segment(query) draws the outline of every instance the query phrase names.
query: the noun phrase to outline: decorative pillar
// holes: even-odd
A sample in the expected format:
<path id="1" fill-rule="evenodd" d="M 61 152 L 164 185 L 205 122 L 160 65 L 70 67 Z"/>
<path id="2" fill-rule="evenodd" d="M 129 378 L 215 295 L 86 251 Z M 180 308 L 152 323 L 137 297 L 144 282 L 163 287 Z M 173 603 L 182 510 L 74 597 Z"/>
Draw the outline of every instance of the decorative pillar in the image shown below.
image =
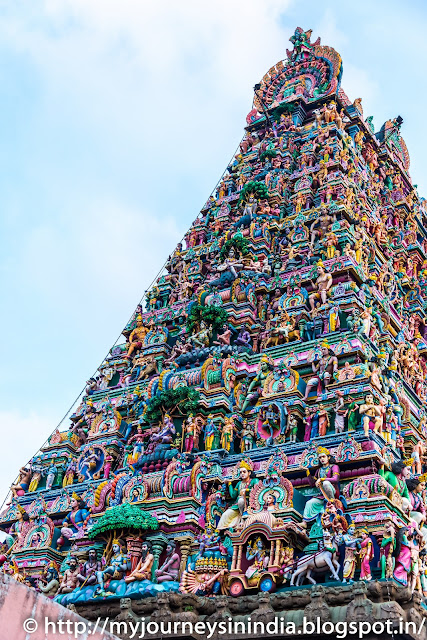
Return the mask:
<path id="1" fill-rule="evenodd" d="M 139 537 L 131 536 L 126 537 L 127 549 L 131 562 L 131 572 L 135 569 L 141 555 L 141 551 L 143 540 Z"/>
<path id="2" fill-rule="evenodd" d="M 154 557 L 153 563 L 151 571 L 151 581 L 155 583 L 155 572 L 159 566 L 159 559 L 162 552 L 165 547 L 166 541 L 163 536 L 158 536 L 148 540 L 151 544 L 152 548 L 152 552 Z"/>
<path id="3" fill-rule="evenodd" d="M 181 535 L 183 536 L 178 536 L 173 540 L 179 544 L 181 559 L 179 571 L 179 579 L 181 579 L 182 574 L 186 567 L 188 558 L 193 540 L 193 536 L 189 536 Z"/>
<path id="4" fill-rule="evenodd" d="M 243 545 L 239 545 L 238 548 L 237 564 L 236 568 L 239 572 L 240 571 L 241 565 L 241 559 L 242 555 Z"/>
<path id="5" fill-rule="evenodd" d="M 270 555 L 269 566 L 271 567 L 274 561 L 275 545 L 275 540 L 271 540 L 270 549 Z"/>
<path id="6" fill-rule="evenodd" d="M 233 556 L 232 560 L 231 569 L 232 570 L 236 569 L 237 551 L 237 546 L 234 546 L 233 549 Z"/>
<path id="7" fill-rule="evenodd" d="M 277 567 L 279 565 L 280 553 L 281 544 L 280 540 L 277 540 L 276 543 L 276 549 L 274 563 Z"/>

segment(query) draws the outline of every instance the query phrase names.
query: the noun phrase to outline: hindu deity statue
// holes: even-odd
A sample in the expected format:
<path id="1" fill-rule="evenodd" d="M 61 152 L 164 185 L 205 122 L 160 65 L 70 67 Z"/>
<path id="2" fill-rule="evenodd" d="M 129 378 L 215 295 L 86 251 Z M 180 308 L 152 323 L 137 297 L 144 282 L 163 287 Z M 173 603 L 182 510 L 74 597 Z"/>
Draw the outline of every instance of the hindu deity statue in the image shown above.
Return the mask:
<path id="1" fill-rule="evenodd" d="M 136 322 L 136 327 L 132 331 L 129 336 L 129 347 L 126 356 L 129 360 L 130 359 L 135 350 L 141 349 L 144 343 L 145 338 L 149 331 L 149 329 L 143 325 L 142 317 L 138 315 Z"/>
<path id="2" fill-rule="evenodd" d="M 41 592 L 48 596 L 57 592 L 59 585 L 59 575 L 58 566 L 56 562 L 52 560 L 46 567 L 38 583 L 38 587 Z"/>
<path id="3" fill-rule="evenodd" d="M 121 580 L 126 572 L 131 568 L 130 560 L 127 554 L 123 552 L 120 540 L 118 539 L 114 539 L 112 545 L 112 555 L 110 560 L 105 569 L 97 571 L 96 575 L 99 587 L 99 595 L 105 595 L 104 583 L 105 579 L 112 580 Z"/>
<path id="4" fill-rule="evenodd" d="M 212 336 L 212 327 L 208 327 L 208 326 L 203 319 L 200 323 L 199 330 L 191 336 L 191 340 L 195 347 L 199 348 L 203 348 L 208 347 Z"/>
<path id="5" fill-rule="evenodd" d="M 205 450 L 209 451 L 218 449 L 220 445 L 220 432 L 218 427 L 215 423 L 213 419 L 213 414 L 209 414 L 206 423 L 204 431 L 204 440 Z"/>
<path id="6" fill-rule="evenodd" d="M 406 527 L 402 527 L 397 530 L 395 541 L 395 547 L 393 553 L 394 562 L 393 577 L 398 583 L 404 586 L 408 586 L 408 578 L 411 568 L 411 550 L 410 543 L 408 539 L 408 535 L 409 529 Z"/>
<path id="7" fill-rule="evenodd" d="M 370 563 L 373 558 L 374 554 L 373 549 L 373 544 L 367 529 L 362 529 L 360 532 L 361 539 L 359 555 L 361 562 L 361 566 L 360 579 L 366 581 L 372 580 L 371 569 Z"/>
<path id="8" fill-rule="evenodd" d="M 65 544 L 66 540 L 71 540 L 84 535 L 85 531 L 85 526 L 90 514 L 85 502 L 74 492 L 71 499 L 71 512 L 66 517 L 63 522 L 63 525 L 61 529 L 61 535 L 57 541 L 57 548 L 60 549 Z"/>
<path id="9" fill-rule="evenodd" d="M 221 436 L 221 447 L 228 452 L 230 452 L 234 437 L 236 429 L 234 424 L 234 420 L 232 416 L 225 418 L 225 422 L 222 427 Z"/>
<path id="10" fill-rule="evenodd" d="M 176 435 L 176 429 L 170 415 L 166 413 L 163 420 L 163 425 L 156 431 L 152 430 L 150 434 L 149 439 L 147 446 L 146 453 L 153 453 L 159 445 L 170 445 Z"/>
<path id="11" fill-rule="evenodd" d="M 320 467 L 314 470 L 307 468 L 306 470 L 310 486 L 315 486 L 319 491 L 319 495 L 309 499 L 305 505 L 303 515 L 303 522 L 304 526 L 318 518 L 319 515 L 323 513 L 325 506 L 325 501 L 332 501 L 339 498 L 339 485 L 340 473 L 339 468 L 329 450 L 324 447 L 318 447 L 317 452 Z"/>
<path id="12" fill-rule="evenodd" d="M 243 459 L 239 465 L 239 480 L 234 488 L 231 482 L 228 483 L 228 491 L 231 498 L 236 501 L 231 507 L 227 508 L 222 515 L 218 524 L 218 530 L 229 529 L 235 528 L 240 522 L 247 508 L 247 502 L 250 489 L 256 484 L 257 480 L 252 475 L 252 465 Z"/>
<path id="13" fill-rule="evenodd" d="M 190 413 L 186 419 L 183 424 L 183 435 L 182 433 L 184 452 L 190 453 L 193 449 L 195 444 L 195 440 L 196 434 L 198 430 L 197 424 L 193 413 Z"/>
<path id="14" fill-rule="evenodd" d="M 355 525 L 351 523 L 348 527 L 347 532 L 343 534 L 343 541 L 345 545 L 345 553 L 343 569 L 343 583 L 352 583 L 354 577 L 356 566 L 356 555 L 360 549 L 360 544 L 361 538 L 355 535 Z"/>
<path id="15" fill-rule="evenodd" d="M 180 557 L 176 550 L 176 546 L 174 542 L 169 542 L 166 547 L 166 556 L 163 563 L 159 568 L 155 570 L 155 577 L 157 582 L 160 583 L 168 581 L 177 581 L 178 579 L 180 564 Z"/>
<path id="16" fill-rule="evenodd" d="M 322 304 L 326 304 L 327 300 L 328 293 L 332 286 L 333 282 L 332 275 L 326 271 L 323 262 L 319 261 L 317 268 L 318 277 L 317 278 L 314 285 L 317 290 L 309 295 L 310 308 L 314 311 L 316 301 L 320 300 Z"/>
<path id="17" fill-rule="evenodd" d="M 69 568 L 65 570 L 61 580 L 57 595 L 65 593 L 71 593 L 74 589 L 78 587 L 78 580 L 79 568 L 77 559 L 75 556 L 71 556 L 69 563 Z"/>
<path id="18" fill-rule="evenodd" d="M 337 397 L 337 401 L 334 408 L 335 416 L 335 433 L 343 433 L 345 425 L 345 418 L 348 412 L 345 407 L 343 392 L 339 390 L 335 392 Z"/>
<path id="19" fill-rule="evenodd" d="M 374 404 L 374 399 L 372 394 L 367 394 L 365 398 L 365 402 L 359 406 L 359 413 L 363 416 L 362 421 L 364 432 L 366 437 L 369 437 L 370 429 L 376 432 L 380 431 L 383 421 L 383 413 L 381 405 Z"/>
<path id="20" fill-rule="evenodd" d="M 425 482 L 419 477 L 415 477 L 406 479 L 406 484 L 409 492 L 410 510 L 409 514 L 411 519 L 417 524 L 427 544 L 427 530 L 425 523 L 427 518 L 426 507 L 424 500 Z"/>
<path id="21" fill-rule="evenodd" d="M 151 571 L 153 566 L 154 560 L 154 556 L 151 551 L 151 543 L 147 541 L 142 544 L 141 551 L 141 556 L 135 568 L 129 575 L 124 578 L 125 582 L 128 582 L 144 580 L 151 580 Z"/>
<path id="22" fill-rule="evenodd" d="M 255 445 L 254 441 L 255 439 L 255 434 L 253 426 L 248 424 L 248 420 L 244 420 L 242 428 L 240 432 L 241 444 L 241 453 L 248 451 L 253 449 Z"/>
<path id="23" fill-rule="evenodd" d="M 380 556 L 381 578 L 384 579 L 390 579 L 393 575 L 395 564 L 394 552 L 396 543 L 394 525 L 390 522 L 385 528 L 384 534 L 381 541 L 380 550 Z"/>
<path id="24" fill-rule="evenodd" d="M 13 485 L 10 487 L 13 497 L 19 497 L 17 496 L 22 495 L 27 491 L 28 491 L 32 476 L 32 472 L 31 468 L 27 467 L 22 467 L 19 471 L 19 479 L 18 483 Z"/>
<path id="25" fill-rule="evenodd" d="M 338 370 L 338 360 L 334 352 L 326 341 L 324 341 L 321 346 L 321 355 L 320 360 L 312 362 L 312 370 L 315 375 L 308 380 L 305 393 L 305 399 L 307 399 L 313 389 L 317 387 L 318 393 L 323 389 L 326 389 L 330 383 L 334 375 Z"/>
<path id="26" fill-rule="evenodd" d="M 402 461 L 397 461 L 393 463 L 392 462 L 390 470 L 386 470 L 383 463 L 378 472 L 396 491 L 402 498 L 402 506 L 404 511 L 409 511 L 411 507 L 411 501 L 406 481 L 410 476 L 410 470 L 408 464 Z"/>
<path id="27" fill-rule="evenodd" d="M 88 559 L 83 565 L 77 577 L 81 588 L 85 586 L 93 585 L 97 583 L 97 572 L 101 571 L 101 563 L 97 559 L 97 552 L 95 548 L 90 548 L 88 552 Z"/>
<path id="28" fill-rule="evenodd" d="M 261 538 L 262 537 L 257 537 L 251 545 L 249 542 L 246 552 L 246 556 L 247 560 L 252 561 L 245 574 L 248 579 L 249 583 L 258 580 L 267 567 L 269 562 L 269 557 L 266 550 L 265 545 Z"/>
<path id="29" fill-rule="evenodd" d="M 260 360 L 259 371 L 249 385 L 242 408 L 242 413 L 244 413 L 250 404 L 256 402 L 261 395 L 264 384 L 267 377 L 273 368 L 273 363 L 267 356 L 263 355 Z"/>

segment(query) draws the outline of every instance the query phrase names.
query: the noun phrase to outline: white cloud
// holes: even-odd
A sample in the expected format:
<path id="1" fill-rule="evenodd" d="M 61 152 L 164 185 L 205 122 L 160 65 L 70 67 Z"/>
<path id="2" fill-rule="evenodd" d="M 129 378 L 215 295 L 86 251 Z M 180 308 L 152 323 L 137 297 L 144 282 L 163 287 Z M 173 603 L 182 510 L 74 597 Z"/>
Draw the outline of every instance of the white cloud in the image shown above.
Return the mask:
<path id="1" fill-rule="evenodd" d="M 20 468 L 28 463 L 46 441 L 55 428 L 54 417 L 47 415 L 40 415 L 34 412 L 28 414 L 24 414 L 17 411 L 0 411 L 0 422 L 2 437 L 2 463 L 0 467 L 0 506 L 8 493 L 8 488 L 16 480 Z"/>

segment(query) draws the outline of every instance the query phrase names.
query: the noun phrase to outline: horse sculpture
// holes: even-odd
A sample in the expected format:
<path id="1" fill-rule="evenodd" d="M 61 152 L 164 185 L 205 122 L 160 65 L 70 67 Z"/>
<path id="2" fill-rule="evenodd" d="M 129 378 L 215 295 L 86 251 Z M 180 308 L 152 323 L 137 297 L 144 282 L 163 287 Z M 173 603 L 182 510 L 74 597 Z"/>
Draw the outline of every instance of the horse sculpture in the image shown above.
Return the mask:
<path id="1" fill-rule="evenodd" d="M 335 580 L 340 581 L 338 573 L 340 569 L 340 565 L 337 559 L 338 548 L 336 542 L 336 537 L 326 530 L 323 535 L 323 548 L 312 554 L 300 558 L 296 563 L 296 567 L 292 574 L 290 582 L 290 586 L 294 586 L 296 581 L 296 586 L 299 586 L 305 577 L 313 584 L 317 584 L 315 580 L 312 576 L 312 572 L 324 573 L 330 571 Z"/>

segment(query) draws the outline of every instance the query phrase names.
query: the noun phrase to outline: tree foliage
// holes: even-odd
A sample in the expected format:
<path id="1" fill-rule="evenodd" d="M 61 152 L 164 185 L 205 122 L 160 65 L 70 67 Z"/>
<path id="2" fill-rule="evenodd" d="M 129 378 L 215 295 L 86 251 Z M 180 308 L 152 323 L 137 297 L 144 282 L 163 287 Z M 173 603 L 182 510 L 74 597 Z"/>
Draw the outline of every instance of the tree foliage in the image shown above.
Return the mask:
<path id="1" fill-rule="evenodd" d="M 222 307 L 215 305 L 204 306 L 199 304 L 193 304 L 187 318 L 187 330 L 191 333 L 196 325 L 200 325 L 200 321 L 204 321 L 208 326 L 212 325 L 213 329 L 218 329 L 227 321 L 228 317 L 227 311 Z M 231 241 L 227 241 L 226 244 Z"/>
<path id="2" fill-rule="evenodd" d="M 93 539 L 102 534 L 108 534 L 115 531 L 115 536 L 120 530 L 123 534 L 126 530 L 139 530 L 143 531 L 150 530 L 156 530 L 159 526 L 158 520 L 149 513 L 136 506 L 129 503 L 124 504 L 110 508 L 103 515 L 90 530 L 88 534 L 89 539 Z"/>
<path id="3" fill-rule="evenodd" d="M 252 194 L 258 199 L 265 199 L 269 197 L 269 193 L 267 188 L 264 182 L 253 181 L 249 181 L 242 189 L 240 193 L 238 204 L 239 205 L 244 202 L 246 202 L 250 195 Z"/>
<path id="4" fill-rule="evenodd" d="M 260 154 L 260 161 L 263 162 L 267 157 L 272 158 L 277 156 L 277 154 L 276 150 L 272 149 L 268 149 L 266 150 Z"/>
<path id="5" fill-rule="evenodd" d="M 144 418 L 149 422 L 157 422 L 162 419 L 164 414 L 168 413 L 172 416 L 177 414 L 182 416 L 191 413 L 195 413 L 198 409 L 200 394 L 196 389 L 187 387 L 176 387 L 178 388 L 163 391 L 151 398 L 148 403 Z"/>
<path id="6" fill-rule="evenodd" d="M 284 103 L 274 109 L 271 116 L 274 120 L 278 121 L 283 113 L 286 113 L 290 115 L 292 114 L 294 110 L 294 106 L 290 104 Z"/>
<path id="7" fill-rule="evenodd" d="M 220 251 L 220 259 L 223 261 L 228 254 L 231 247 L 233 247 L 239 254 L 243 256 L 247 254 L 249 249 L 248 248 L 249 241 L 240 234 L 236 234 L 231 238 L 226 241 L 223 245 Z"/>

